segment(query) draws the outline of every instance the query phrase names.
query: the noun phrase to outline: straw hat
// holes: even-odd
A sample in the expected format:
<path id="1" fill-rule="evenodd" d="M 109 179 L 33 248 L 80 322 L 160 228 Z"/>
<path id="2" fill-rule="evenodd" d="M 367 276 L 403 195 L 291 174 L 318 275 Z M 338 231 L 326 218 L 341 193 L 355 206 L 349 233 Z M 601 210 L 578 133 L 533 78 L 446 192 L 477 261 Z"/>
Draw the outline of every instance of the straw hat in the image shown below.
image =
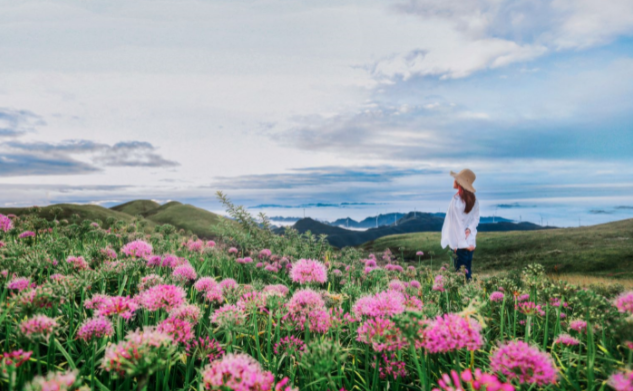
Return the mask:
<path id="1" fill-rule="evenodd" d="M 472 185 L 476 178 L 474 172 L 469 169 L 464 169 L 457 173 L 450 171 L 450 175 L 455 178 L 458 184 L 470 192 L 475 193 L 476 191 Z"/>

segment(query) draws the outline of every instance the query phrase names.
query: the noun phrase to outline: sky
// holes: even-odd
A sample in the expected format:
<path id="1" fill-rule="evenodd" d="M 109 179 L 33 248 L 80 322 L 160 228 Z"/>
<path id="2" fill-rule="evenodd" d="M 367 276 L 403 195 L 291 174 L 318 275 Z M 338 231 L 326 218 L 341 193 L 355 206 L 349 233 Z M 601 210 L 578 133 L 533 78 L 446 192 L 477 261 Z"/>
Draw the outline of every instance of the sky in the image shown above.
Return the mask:
<path id="1" fill-rule="evenodd" d="M 454 191 L 449 173 L 467 167 L 477 174 L 475 185 L 483 214 L 567 226 L 593 224 L 633 217 L 633 2 L 629 0 L 357 0 L 227 0 L 0 1 L 0 206 L 46 205 L 60 202 L 93 203 L 109 206 L 135 199 L 177 200 L 215 211 L 222 211 L 214 193 L 224 191 L 234 202 L 271 215 L 363 218 L 380 212 L 444 211 Z"/>

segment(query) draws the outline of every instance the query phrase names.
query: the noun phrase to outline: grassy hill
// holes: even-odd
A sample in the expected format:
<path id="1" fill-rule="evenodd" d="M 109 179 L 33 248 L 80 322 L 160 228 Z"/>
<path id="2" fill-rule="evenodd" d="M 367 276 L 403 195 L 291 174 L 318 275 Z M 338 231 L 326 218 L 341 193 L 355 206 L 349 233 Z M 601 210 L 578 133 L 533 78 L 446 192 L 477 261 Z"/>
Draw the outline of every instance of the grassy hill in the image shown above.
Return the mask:
<path id="1" fill-rule="evenodd" d="M 308 218 L 301 219 L 292 226 L 301 233 L 308 231 L 316 235 L 323 234 L 327 235 L 328 242 L 333 246 L 340 248 L 348 246 L 357 246 L 372 240 L 391 235 L 419 232 L 437 232 L 441 230 L 445 217 L 427 213 L 411 212 L 397 220 L 397 224 L 393 224 L 376 228 L 368 229 L 364 231 L 355 231 L 333 226 Z M 535 230 L 545 228 L 535 224 L 527 223 L 498 222 L 500 223 L 484 223 L 479 225 L 478 231 L 514 231 Z"/>
<path id="2" fill-rule="evenodd" d="M 224 217 L 218 215 L 203 209 L 198 208 L 188 204 L 173 201 L 140 214 L 147 219 L 158 224 L 170 224 L 180 229 L 181 228 L 192 232 L 202 238 L 210 238 L 215 237 L 216 233 L 214 228 Z"/>
<path id="3" fill-rule="evenodd" d="M 134 218 L 134 216 L 114 210 L 95 205 L 58 204 L 40 208 L 39 216 L 48 220 L 53 220 L 56 215 L 58 219 L 68 219 L 74 214 L 79 215 L 81 220 L 101 220 L 104 224 L 109 217 L 113 217 L 117 220 L 130 221 Z M 32 213 L 30 208 L 0 208 L 0 213 L 5 215 L 12 214 L 19 216 Z"/>
<path id="4" fill-rule="evenodd" d="M 170 224 L 177 228 L 192 232 L 202 238 L 215 238 L 215 232 L 214 228 L 223 217 L 205 210 L 177 202 L 170 202 L 161 206 L 157 203 L 149 200 L 135 200 L 108 209 L 97 205 L 56 204 L 40 208 L 39 216 L 48 220 L 54 220 L 56 213 L 58 219 L 68 219 L 74 214 L 80 215 L 80 220 L 99 220 L 106 226 L 106 220 L 110 217 L 129 222 L 140 215 L 148 221 L 148 227 L 152 229 L 155 225 Z M 31 208 L 0 208 L 0 213 L 20 215 L 31 213 Z"/>
<path id="5" fill-rule="evenodd" d="M 477 237 L 477 249 L 474 256 L 474 269 L 478 271 L 492 271 L 509 270 L 522 267 L 529 263 L 537 262 L 542 264 L 551 272 L 589 274 L 612 277 L 633 277 L 633 218 L 616 222 L 586 227 L 527 231 L 501 232 L 480 232 Z M 434 267 L 449 260 L 446 250 L 440 248 L 440 232 L 423 232 L 388 236 L 364 244 L 363 248 L 369 251 L 382 251 L 388 248 L 397 255 L 403 252 L 406 259 L 416 259 L 415 252 L 422 249 L 426 254 L 421 261 L 428 262 L 430 258 L 429 252 L 434 252 Z"/>
<path id="6" fill-rule="evenodd" d="M 143 214 L 160 207 L 159 203 L 149 200 L 135 200 L 129 202 L 112 207 L 111 210 L 113 210 L 125 213 L 134 216 Z"/>

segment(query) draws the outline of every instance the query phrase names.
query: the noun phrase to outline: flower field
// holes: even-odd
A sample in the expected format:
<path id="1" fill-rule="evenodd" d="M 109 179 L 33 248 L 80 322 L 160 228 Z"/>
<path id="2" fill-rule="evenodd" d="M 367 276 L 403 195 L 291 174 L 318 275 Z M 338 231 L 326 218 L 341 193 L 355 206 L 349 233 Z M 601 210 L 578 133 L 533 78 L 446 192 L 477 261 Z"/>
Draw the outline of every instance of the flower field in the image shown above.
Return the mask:
<path id="1" fill-rule="evenodd" d="M 447 266 L 431 269 L 429 261 L 405 262 L 389 252 L 368 255 L 352 248 L 334 252 L 323 239 L 288 231 L 282 236 L 274 235 L 240 208 L 223 199 L 233 221 L 223 223 L 217 243 L 196 238 L 167 224 L 150 229 L 142 220 L 127 222 L 82 220 L 77 216 L 67 220 L 42 220 L 36 213 L 19 217 L 0 215 L 0 389 L 7 390 L 296 390 L 549 390 L 633 390 L 633 325 L 633 292 L 594 291 L 546 278 L 543 268 L 535 264 L 519 271 L 466 283 L 464 274 Z M 435 265 L 450 261 L 448 257 L 434 260 Z"/>

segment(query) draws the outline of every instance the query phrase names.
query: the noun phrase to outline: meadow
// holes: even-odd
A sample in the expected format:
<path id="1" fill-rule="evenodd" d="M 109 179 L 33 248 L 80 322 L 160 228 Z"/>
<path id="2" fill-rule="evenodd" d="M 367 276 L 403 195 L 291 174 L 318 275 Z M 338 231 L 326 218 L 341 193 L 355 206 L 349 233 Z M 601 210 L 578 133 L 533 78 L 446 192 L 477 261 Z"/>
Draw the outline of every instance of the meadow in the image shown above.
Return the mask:
<path id="1" fill-rule="evenodd" d="M 221 194 L 220 198 L 234 220 L 219 219 L 213 229 L 217 240 L 204 240 L 173 225 L 129 216 L 83 219 L 77 214 L 60 216 L 53 208 L 47 216 L 38 207 L 13 215 L 0 215 L 0 388 L 10 390 L 284 390 L 507 390 L 633 390 L 633 293 L 622 286 L 613 289 L 585 288 L 546 274 L 551 266 L 530 262 L 509 273 L 492 273 L 466 281 L 463 272 L 452 271 L 446 255 L 422 241 L 414 242 L 399 243 L 400 251 L 369 252 L 362 249 L 333 250 L 323 238 L 290 230 L 277 236 Z"/>
<path id="2" fill-rule="evenodd" d="M 544 266 L 549 275 L 580 275 L 625 280 L 633 279 L 633 218 L 604 224 L 582 227 L 527 231 L 499 232 L 479 232 L 477 236 L 477 250 L 474 257 L 474 265 L 478 272 L 487 274 L 503 271 L 518 271 L 533 263 L 538 263 Z M 364 244 L 363 249 L 370 252 L 379 252 L 387 249 L 407 259 L 416 259 L 415 253 L 422 247 L 425 251 L 425 255 L 422 259 L 425 263 L 430 264 L 432 256 L 443 261 L 447 259 L 446 251 L 440 248 L 440 232 L 420 232 L 416 233 L 386 236 Z"/>

